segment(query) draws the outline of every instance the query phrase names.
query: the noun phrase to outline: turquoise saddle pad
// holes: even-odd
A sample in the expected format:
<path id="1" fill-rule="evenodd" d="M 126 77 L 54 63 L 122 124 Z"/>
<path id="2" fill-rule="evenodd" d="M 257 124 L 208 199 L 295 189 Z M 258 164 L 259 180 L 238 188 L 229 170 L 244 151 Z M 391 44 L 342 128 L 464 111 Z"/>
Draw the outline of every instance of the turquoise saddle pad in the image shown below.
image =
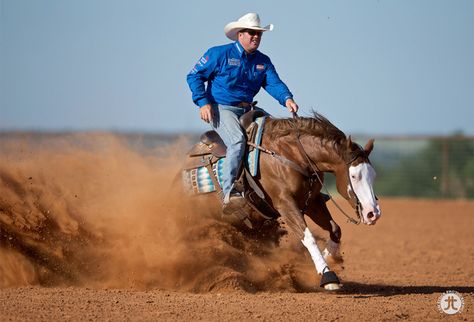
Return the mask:
<path id="1" fill-rule="evenodd" d="M 185 186 L 195 194 L 212 192 L 217 191 L 210 174 L 207 168 L 203 166 L 193 169 L 185 170 L 183 173 L 183 178 Z M 258 174 L 259 158 L 260 149 L 254 149 L 250 152 L 246 154 L 245 165 L 252 176 L 256 176 Z M 225 158 L 220 158 L 213 166 L 213 171 L 217 178 L 219 185 L 222 187 L 224 163 Z M 260 145 L 263 131 L 263 126 L 266 116 L 255 119 L 258 126 L 257 132 L 255 138 L 255 144 Z"/>

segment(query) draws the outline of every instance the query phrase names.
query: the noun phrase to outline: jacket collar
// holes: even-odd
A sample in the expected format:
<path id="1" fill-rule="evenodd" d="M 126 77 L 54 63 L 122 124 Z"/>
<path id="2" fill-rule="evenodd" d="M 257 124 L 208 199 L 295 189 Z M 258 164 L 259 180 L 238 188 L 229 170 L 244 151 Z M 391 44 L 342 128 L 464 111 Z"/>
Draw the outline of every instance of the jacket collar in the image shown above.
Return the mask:
<path id="1" fill-rule="evenodd" d="M 242 57 L 245 53 L 245 51 L 242 46 L 238 41 L 235 41 L 234 45 L 238 52 L 240 57 Z"/>
<path id="2" fill-rule="evenodd" d="M 235 44 L 235 47 L 238 52 L 240 57 L 250 57 L 256 54 L 258 50 L 250 54 L 247 54 L 242 46 L 239 42 L 240 41 L 235 41 L 234 46 Z"/>

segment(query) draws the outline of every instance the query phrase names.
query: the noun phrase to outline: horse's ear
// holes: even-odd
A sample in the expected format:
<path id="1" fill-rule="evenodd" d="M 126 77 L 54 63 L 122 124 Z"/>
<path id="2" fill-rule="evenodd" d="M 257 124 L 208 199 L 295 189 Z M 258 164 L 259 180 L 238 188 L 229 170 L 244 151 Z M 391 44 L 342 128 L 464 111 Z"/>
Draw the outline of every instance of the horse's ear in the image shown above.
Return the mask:
<path id="1" fill-rule="evenodd" d="M 367 155 L 369 155 L 373 149 L 374 145 L 374 141 L 376 140 L 373 139 L 369 139 L 369 140 L 365 146 L 364 149 Z"/>
<path id="2" fill-rule="evenodd" d="M 349 135 L 346 142 L 348 150 L 349 149 L 351 149 L 352 145 L 352 140 L 350 135 Z"/>

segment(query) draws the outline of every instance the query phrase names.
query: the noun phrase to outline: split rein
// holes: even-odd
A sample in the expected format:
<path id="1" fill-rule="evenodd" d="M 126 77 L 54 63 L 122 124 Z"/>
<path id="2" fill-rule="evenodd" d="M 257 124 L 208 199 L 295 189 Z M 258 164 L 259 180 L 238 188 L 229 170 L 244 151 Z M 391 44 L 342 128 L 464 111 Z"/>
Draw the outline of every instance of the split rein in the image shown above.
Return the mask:
<path id="1" fill-rule="evenodd" d="M 312 187 L 314 183 L 314 178 L 316 178 L 325 192 L 336 207 L 348 220 L 348 222 L 358 225 L 361 223 L 361 206 L 358 198 L 355 195 L 356 201 L 356 212 L 358 215 L 358 220 L 354 219 L 344 211 L 334 199 L 327 189 L 318 173 L 321 172 L 316 165 L 310 158 L 306 152 L 301 142 L 299 129 L 293 124 L 296 131 L 296 139 L 298 148 L 307 161 L 311 169 L 312 173 L 310 173 L 293 161 L 285 157 L 252 142 L 247 142 L 247 144 L 261 151 L 270 155 L 283 164 L 293 169 L 309 179 L 310 185 L 307 198 L 306 197 L 305 205 L 302 211 L 304 213 L 309 204 L 312 194 Z M 297 112 L 292 112 L 294 121 L 298 118 Z"/>
<path id="2" fill-rule="evenodd" d="M 356 212 L 358 216 L 358 220 L 353 218 L 344 211 L 334 199 L 328 190 L 326 186 L 317 172 L 323 172 L 318 169 L 316 162 L 315 164 L 306 152 L 301 142 L 300 137 L 300 132 L 296 125 L 293 125 L 296 131 L 297 143 L 299 149 L 306 159 L 313 173 L 310 178 L 312 177 L 316 177 L 318 181 L 321 185 L 325 192 L 336 207 L 348 220 L 348 222 L 358 225 L 361 223 L 361 206 L 358 198 L 355 194 L 356 202 Z M 293 116 L 293 120 L 297 120 L 298 116 L 296 112 L 292 112 Z M 349 182 L 351 185 L 351 189 L 353 190 L 351 181 L 349 177 Z M 349 164 L 353 162 L 350 160 Z M 311 194 L 311 189 L 309 194 Z"/>

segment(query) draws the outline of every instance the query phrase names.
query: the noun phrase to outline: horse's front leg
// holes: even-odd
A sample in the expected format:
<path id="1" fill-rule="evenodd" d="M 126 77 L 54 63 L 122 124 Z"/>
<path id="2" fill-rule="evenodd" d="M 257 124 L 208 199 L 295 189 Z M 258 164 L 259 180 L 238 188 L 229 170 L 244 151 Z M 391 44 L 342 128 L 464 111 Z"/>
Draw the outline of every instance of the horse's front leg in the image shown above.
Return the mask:
<path id="1" fill-rule="evenodd" d="M 309 252 L 316 268 L 318 274 L 322 275 L 320 283 L 320 286 L 328 290 L 335 290 L 340 288 L 340 282 L 335 273 L 331 271 L 316 243 L 316 241 L 313 235 L 307 226 L 303 215 L 300 211 L 294 199 L 288 195 L 279 199 L 280 201 L 275 205 L 282 218 L 286 224 L 290 234 L 295 236 L 300 239 Z"/>
<path id="2" fill-rule="evenodd" d="M 333 219 L 326 205 L 326 199 L 323 198 L 322 195 L 318 195 L 310 205 L 307 210 L 305 214 L 309 217 L 319 226 L 323 229 L 329 232 L 329 237 L 331 238 L 327 241 L 326 248 L 322 251 L 323 256 L 326 261 L 333 261 L 336 263 L 340 263 L 344 261 L 340 253 L 340 244 L 342 235 L 341 230 L 339 226 Z"/>

